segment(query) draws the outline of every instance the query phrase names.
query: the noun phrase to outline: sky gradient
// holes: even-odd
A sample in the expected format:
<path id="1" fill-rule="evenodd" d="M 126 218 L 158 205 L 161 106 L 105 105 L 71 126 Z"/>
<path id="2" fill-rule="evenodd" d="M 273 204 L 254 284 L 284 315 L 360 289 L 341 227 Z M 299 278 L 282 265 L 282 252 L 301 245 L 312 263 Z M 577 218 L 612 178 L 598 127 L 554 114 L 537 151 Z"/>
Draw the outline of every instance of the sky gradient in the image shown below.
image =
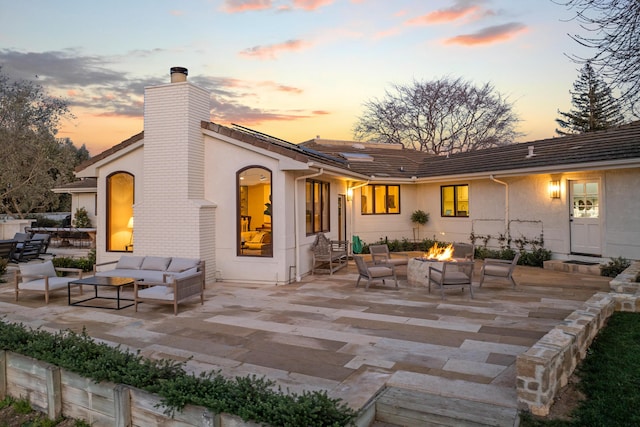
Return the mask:
<path id="1" fill-rule="evenodd" d="M 578 78 L 580 65 L 570 61 L 565 54 L 587 54 L 568 34 L 580 32 L 571 12 L 550 0 L 172 0 L 141 0 L 98 2 L 83 0 L 0 0 L 0 64 L 3 73 L 14 79 L 34 79 L 52 95 L 67 99 L 75 118 L 63 121 L 59 137 L 68 137 L 78 146 L 85 144 L 93 156 L 143 130 L 143 87 L 170 82 L 169 70 L 173 65 L 189 68 L 189 81 L 211 91 L 211 121 L 222 124 L 236 123 L 296 143 L 316 137 L 353 140 L 353 129 L 366 101 L 381 97 L 394 84 L 410 84 L 413 80 L 428 81 L 446 77 L 461 77 L 478 85 L 489 82 L 514 105 L 514 110 L 522 120 L 517 129 L 525 135 L 519 141 L 530 141 L 555 136 L 557 110 L 570 111 L 572 83 Z"/>

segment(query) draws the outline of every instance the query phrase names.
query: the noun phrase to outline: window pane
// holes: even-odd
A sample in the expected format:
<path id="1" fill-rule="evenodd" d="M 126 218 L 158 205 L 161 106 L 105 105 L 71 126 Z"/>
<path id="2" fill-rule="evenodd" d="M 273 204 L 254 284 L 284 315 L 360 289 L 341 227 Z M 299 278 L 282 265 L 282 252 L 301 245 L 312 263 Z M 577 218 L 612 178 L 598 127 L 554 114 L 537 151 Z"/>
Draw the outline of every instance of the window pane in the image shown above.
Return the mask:
<path id="1" fill-rule="evenodd" d="M 307 181 L 305 185 L 306 199 L 306 210 L 305 214 L 306 218 L 305 217 L 306 223 L 306 234 L 313 234 L 313 220 L 312 222 L 313 214 L 313 186 L 311 182 Z"/>
<path id="2" fill-rule="evenodd" d="M 107 251 L 131 251 L 133 248 L 133 214 L 134 192 L 134 178 L 130 173 L 117 173 L 108 177 L 107 188 L 108 186 L 107 197 L 108 214 L 107 219 Z"/>
<path id="3" fill-rule="evenodd" d="M 361 196 L 361 214 L 369 214 L 373 213 L 373 186 L 365 186 L 361 188 L 362 195 Z"/>
<path id="4" fill-rule="evenodd" d="M 468 185 L 462 185 L 460 186 L 455 186 L 456 191 L 457 203 L 456 216 L 468 216 L 468 207 L 469 203 L 468 192 Z"/>
<path id="5" fill-rule="evenodd" d="M 442 201 L 441 205 L 442 209 L 442 216 L 455 216 L 454 205 L 454 186 L 441 186 L 442 197 Z"/>
<path id="6" fill-rule="evenodd" d="M 271 257 L 273 253 L 272 242 L 272 219 L 273 211 L 271 187 L 271 171 L 262 167 L 251 167 L 238 172 L 237 177 L 238 211 L 238 255 Z"/>
<path id="7" fill-rule="evenodd" d="M 379 214 L 386 213 L 386 186 L 380 185 L 374 185 L 374 202 L 375 204 L 374 209 L 374 213 Z"/>
<path id="8" fill-rule="evenodd" d="M 321 228 L 323 232 L 329 231 L 329 183 L 322 183 L 322 221 Z"/>
<path id="9" fill-rule="evenodd" d="M 389 186 L 387 194 L 387 212 L 391 214 L 392 213 L 400 213 L 399 195 L 400 187 L 398 186 Z"/>

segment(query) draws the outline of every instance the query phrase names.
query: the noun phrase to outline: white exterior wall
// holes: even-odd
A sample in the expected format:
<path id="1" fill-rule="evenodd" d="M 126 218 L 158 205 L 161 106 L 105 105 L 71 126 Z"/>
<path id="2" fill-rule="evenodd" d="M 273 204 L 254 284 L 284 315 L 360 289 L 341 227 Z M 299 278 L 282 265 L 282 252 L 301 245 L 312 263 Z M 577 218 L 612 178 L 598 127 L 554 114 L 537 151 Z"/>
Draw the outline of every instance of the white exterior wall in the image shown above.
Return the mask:
<path id="1" fill-rule="evenodd" d="M 96 171 L 97 178 L 97 209 L 99 213 L 96 218 L 96 222 L 93 223 L 97 229 L 96 242 L 96 255 L 97 263 L 100 263 L 118 260 L 123 252 L 106 252 L 106 237 L 107 187 L 106 180 L 109 175 L 115 172 L 127 172 L 133 175 L 134 179 L 134 199 L 136 202 L 142 197 L 144 177 L 143 163 L 144 155 L 142 146 L 132 151 L 131 151 L 115 160 L 98 167 Z"/>
<path id="2" fill-rule="evenodd" d="M 622 256 L 629 259 L 640 260 L 640 167 L 635 169 L 606 171 L 604 178 L 604 186 L 605 190 L 604 199 L 606 211 L 606 220 L 604 251 L 605 257 L 617 257 Z"/>
<path id="3" fill-rule="evenodd" d="M 215 205 L 204 199 L 204 145 L 201 124 L 202 120 L 209 121 L 209 93 L 187 82 L 181 82 L 145 88 L 144 141 L 144 178 L 143 191 L 136 198 L 134 209 L 134 254 L 199 258 L 206 261 L 207 282 L 215 281 Z"/>
<path id="4" fill-rule="evenodd" d="M 86 209 L 89 218 L 93 227 L 95 227 L 97 223 L 97 206 L 96 201 L 97 193 L 71 193 L 71 209 L 72 219 L 75 219 L 76 210 L 83 207 Z"/>

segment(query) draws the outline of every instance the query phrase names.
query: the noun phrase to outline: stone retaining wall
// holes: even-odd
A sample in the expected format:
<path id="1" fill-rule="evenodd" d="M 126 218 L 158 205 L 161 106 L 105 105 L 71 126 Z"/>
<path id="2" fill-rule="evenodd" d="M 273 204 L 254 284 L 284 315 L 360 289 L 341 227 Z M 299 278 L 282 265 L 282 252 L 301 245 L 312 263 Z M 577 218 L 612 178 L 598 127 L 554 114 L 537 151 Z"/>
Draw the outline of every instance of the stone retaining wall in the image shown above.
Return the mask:
<path id="1" fill-rule="evenodd" d="M 586 355 L 587 350 L 608 319 L 614 311 L 640 312 L 640 284 L 631 284 L 625 277 L 634 277 L 640 267 L 640 262 L 635 262 L 612 282 L 612 288 L 626 293 L 598 293 L 586 301 L 583 308 L 575 311 L 564 320 L 563 324 L 557 326 L 543 337 L 530 349 L 517 357 L 516 365 L 518 402 L 520 409 L 528 410 L 535 415 L 547 416 L 557 392 L 567 384 L 569 378 L 579 363 Z M 616 279 L 618 284 L 614 286 Z"/>

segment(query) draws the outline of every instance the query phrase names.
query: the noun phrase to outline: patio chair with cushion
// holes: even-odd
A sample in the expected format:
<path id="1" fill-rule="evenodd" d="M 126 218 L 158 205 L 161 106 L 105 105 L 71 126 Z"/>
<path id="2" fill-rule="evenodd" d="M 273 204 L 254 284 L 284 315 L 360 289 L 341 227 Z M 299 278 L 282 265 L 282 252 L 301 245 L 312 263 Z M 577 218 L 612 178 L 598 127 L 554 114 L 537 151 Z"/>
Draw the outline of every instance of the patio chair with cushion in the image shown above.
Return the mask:
<path id="1" fill-rule="evenodd" d="M 391 264 L 395 266 L 402 265 L 408 265 L 408 254 L 395 254 L 394 252 L 395 257 L 391 256 L 388 246 L 385 243 L 380 245 L 369 245 L 369 251 L 372 257 L 374 264 Z"/>
<path id="2" fill-rule="evenodd" d="M 82 278 L 83 270 L 76 268 L 55 268 L 51 261 L 40 263 L 35 263 L 20 265 L 19 270 L 15 272 L 14 278 L 15 298 L 17 302 L 20 292 L 33 292 L 44 293 L 45 297 L 45 303 L 48 304 L 49 300 L 49 294 L 54 291 L 61 290 L 67 291 L 69 282 Z M 71 275 L 63 277 L 57 275 L 58 272 L 64 272 L 76 274 L 75 276 Z M 78 285 L 80 290 L 80 294 L 82 294 L 82 285 Z"/>
<path id="3" fill-rule="evenodd" d="M 44 243 L 42 239 L 28 239 L 17 243 L 15 251 L 13 252 L 12 261 L 20 263 L 21 262 L 26 262 L 30 261 L 34 259 L 42 259 L 40 257 Z"/>
<path id="4" fill-rule="evenodd" d="M 512 287 L 515 288 L 516 284 L 513 275 L 514 270 L 520 257 L 520 253 L 517 253 L 513 260 L 505 260 L 488 258 L 484 259 L 483 265 L 481 271 L 481 279 L 479 285 L 481 287 L 486 277 L 491 277 L 507 279 L 512 283 Z"/>
<path id="5" fill-rule="evenodd" d="M 460 261 L 456 262 L 442 262 L 442 269 L 435 265 L 430 265 L 428 270 L 429 294 L 431 291 L 431 283 L 439 286 L 441 290 L 442 299 L 445 300 L 445 287 L 460 287 L 464 292 L 464 287 L 469 287 L 470 295 L 473 300 L 473 288 L 472 284 L 474 265 L 474 261 Z"/>
<path id="6" fill-rule="evenodd" d="M 17 244 L 18 242 L 15 240 L 0 240 L 0 259 L 4 259 L 11 260 Z"/>
<path id="7" fill-rule="evenodd" d="M 371 266 L 367 265 L 362 256 L 354 255 L 353 257 L 357 266 L 359 275 L 356 284 L 357 288 L 362 278 L 367 279 L 366 290 L 373 280 L 382 280 L 383 284 L 386 284 L 385 279 L 394 279 L 396 289 L 398 286 L 397 278 L 394 265 L 390 264 L 379 264 Z"/>
<path id="8" fill-rule="evenodd" d="M 470 261 L 474 261 L 475 248 L 474 244 L 469 243 L 453 242 L 453 258 L 457 260 Z"/>

